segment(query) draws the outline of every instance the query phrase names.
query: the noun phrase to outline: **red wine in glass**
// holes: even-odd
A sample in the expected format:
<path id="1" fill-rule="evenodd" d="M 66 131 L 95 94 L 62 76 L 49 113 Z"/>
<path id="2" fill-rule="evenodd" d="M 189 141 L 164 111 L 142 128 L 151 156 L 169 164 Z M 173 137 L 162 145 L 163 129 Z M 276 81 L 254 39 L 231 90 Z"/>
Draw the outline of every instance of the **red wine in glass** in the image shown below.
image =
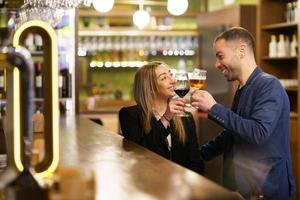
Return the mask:
<path id="1" fill-rule="evenodd" d="M 179 88 L 181 89 L 176 89 L 174 90 L 177 95 L 182 98 L 188 93 L 190 89 L 188 88 Z"/>
<path id="2" fill-rule="evenodd" d="M 183 71 L 180 71 L 175 74 L 176 82 L 174 90 L 177 95 L 181 98 L 182 98 L 189 92 L 190 88 L 189 81 L 187 73 Z M 177 116 L 185 117 L 189 116 L 188 113 L 185 112 L 179 115 Z"/>

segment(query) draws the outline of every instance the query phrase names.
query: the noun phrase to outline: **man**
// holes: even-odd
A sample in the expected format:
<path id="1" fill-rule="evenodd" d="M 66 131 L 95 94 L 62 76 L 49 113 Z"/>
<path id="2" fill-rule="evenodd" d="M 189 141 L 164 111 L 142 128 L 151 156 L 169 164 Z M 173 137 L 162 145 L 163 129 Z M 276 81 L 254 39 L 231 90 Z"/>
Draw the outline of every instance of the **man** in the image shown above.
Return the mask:
<path id="1" fill-rule="evenodd" d="M 216 60 L 215 67 L 219 69 L 224 76 L 229 81 L 238 81 L 239 85 L 234 98 L 231 110 L 216 102 L 209 92 L 201 90 L 195 91 L 191 97 L 192 105 L 208 113 L 209 118 L 225 129 L 214 139 L 201 147 L 201 155 L 204 160 L 209 160 L 221 154 L 224 154 L 223 180 L 225 186 L 232 190 L 240 192 L 244 198 L 249 199 L 254 196 L 266 199 L 279 200 L 284 200 L 289 198 L 295 191 L 295 185 L 292 171 L 289 144 L 290 109 L 288 96 L 278 80 L 273 76 L 263 72 L 261 68 L 257 66 L 254 55 L 255 43 L 253 36 L 245 29 L 238 27 L 234 27 L 218 35 L 214 43 L 214 48 L 216 56 Z"/>

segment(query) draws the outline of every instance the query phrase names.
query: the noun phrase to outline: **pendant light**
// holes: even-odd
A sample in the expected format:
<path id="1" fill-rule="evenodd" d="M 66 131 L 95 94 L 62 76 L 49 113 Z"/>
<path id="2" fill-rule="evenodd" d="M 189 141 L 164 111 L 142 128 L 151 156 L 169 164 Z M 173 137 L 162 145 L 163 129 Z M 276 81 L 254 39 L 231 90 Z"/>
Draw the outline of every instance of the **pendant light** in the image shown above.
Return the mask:
<path id="1" fill-rule="evenodd" d="M 134 13 L 133 18 L 133 23 L 140 29 L 141 29 L 148 25 L 150 21 L 150 17 L 149 13 L 145 10 L 144 11 L 143 4 L 143 0 L 140 0 L 139 5 L 139 10 Z"/>
<path id="2" fill-rule="evenodd" d="M 93 0 L 93 5 L 96 10 L 103 13 L 108 12 L 112 9 L 114 4 L 114 0 Z"/>
<path id="3" fill-rule="evenodd" d="M 224 0 L 224 5 L 229 5 L 234 3 L 236 1 L 232 0 Z"/>
<path id="4" fill-rule="evenodd" d="M 188 6 L 188 0 L 168 0 L 167 4 L 167 8 L 168 12 L 172 14 L 173 15 L 177 15 L 175 16 L 181 15 L 187 10 Z"/>

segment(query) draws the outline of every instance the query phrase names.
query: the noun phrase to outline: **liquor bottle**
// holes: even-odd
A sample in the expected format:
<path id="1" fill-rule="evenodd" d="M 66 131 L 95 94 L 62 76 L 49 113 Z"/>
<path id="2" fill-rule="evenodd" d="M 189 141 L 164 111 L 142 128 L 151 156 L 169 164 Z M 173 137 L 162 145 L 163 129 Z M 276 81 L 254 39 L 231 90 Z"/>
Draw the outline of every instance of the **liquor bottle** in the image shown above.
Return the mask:
<path id="1" fill-rule="evenodd" d="M 3 6 L 3 7 L 0 8 L 0 28 L 7 28 L 8 22 L 7 24 L 8 20 L 7 8 Z"/>
<path id="2" fill-rule="evenodd" d="M 3 69 L 0 69 L 0 99 L 5 99 L 6 97 L 6 92 L 5 88 L 6 84 L 5 69 L 1 68 Z"/>
<path id="3" fill-rule="evenodd" d="M 63 79 L 62 86 L 62 97 L 67 98 L 73 97 L 72 96 L 72 76 L 68 69 L 65 69 L 61 70 L 61 71 Z"/>
<path id="4" fill-rule="evenodd" d="M 4 0 L 0 0 L 0 8 L 4 8 L 6 3 L 6 1 Z"/>
<path id="5" fill-rule="evenodd" d="M 41 113 L 40 109 L 37 109 L 36 113 L 34 113 L 33 118 L 33 132 L 36 133 L 43 133 L 44 131 L 44 117 L 43 113 Z"/>
<path id="6" fill-rule="evenodd" d="M 25 46 L 30 52 L 34 52 L 36 49 L 34 41 L 34 35 L 33 33 L 29 33 L 26 38 L 25 41 Z"/>
<path id="7" fill-rule="evenodd" d="M 35 97 L 38 98 L 42 98 L 43 96 L 43 82 L 42 69 L 43 65 L 42 62 L 36 62 L 35 65 Z"/>
<path id="8" fill-rule="evenodd" d="M 7 152 L 6 139 L 4 131 L 3 126 L 4 121 L 3 118 L 5 114 L 5 106 L 3 105 L 1 105 L 0 112 L 0 171 L 6 167 L 7 165 Z"/>
<path id="9" fill-rule="evenodd" d="M 296 34 L 293 34 L 292 39 L 290 46 L 290 56 L 297 56 L 298 52 L 298 43 L 297 39 Z"/>
<path id="10" fill-rule="evenodd" d="M 71 73 L 68 73 L 67 76 L 68 88 L 67 92 L 68 90 L 67 97 L 70 98 L 72 97 L 72 77 Z"/>
<path id="11" fill-rule="evenodd" d="M 36 51 L 42 51 L 43 49 L 43 43 L 42 36 L 38 34 L 35 34 L 34 36 L 34 40 Z"/>
<path id="12" fill-rule="evenodd" d="M 285 35 L 281 34 L 279 36 L 279 40 L 277 44 L 277 56 L 280 57 L 285 57 L 286 55 L 285 45 L 284 36 Z"/>
<path id="13" fill-rule="evenodd" d="M 182 58 L 180 58 L 178 62 L 178 70 L 181 70 L 185 71 L 186 69 L 186 64 L 184 59 Z"/>
<path id="14" fill-rule="evenodd" d="M 277 46 L 276 35 L 271 35 L 271 40 L 269 44 L 269 57 L 276 57 L 277 55 Z"/>
<path id="15" fill-rule="evenodd" d="M 293 17 L 292 21 L 294 22 L 298 22 L 298 8 L 297 3 L 298 5 L 297 1 L 293 1 L 295 2 L 292 2 L 292 7 Z"/>
<path id="16" fill-rule="evenodd" d="M 59 98 L 62 98 L 63 96 L 63 89 L 62 91 L 63 83 L 63 76 L 60 70 L 59 77 L 59 85 L 58 83 L 59 89 Z"/>
<path id="17" fill-rule="evenodd" d="M 290 39 L 288 35 L 286 35 L 285 38 L 285 46 L 286 56 L 290 56 Z"/>
<path id="18" fill-rule="evenodd" d="M 285 16 L 286 23 L 287 22 L 291 22 L 293 19 L 293 14 L 294 16 L 293 11 L 292 5 L 293 6 L 291 2 L 287 2 L 289 3 L 286 3 Z"/>

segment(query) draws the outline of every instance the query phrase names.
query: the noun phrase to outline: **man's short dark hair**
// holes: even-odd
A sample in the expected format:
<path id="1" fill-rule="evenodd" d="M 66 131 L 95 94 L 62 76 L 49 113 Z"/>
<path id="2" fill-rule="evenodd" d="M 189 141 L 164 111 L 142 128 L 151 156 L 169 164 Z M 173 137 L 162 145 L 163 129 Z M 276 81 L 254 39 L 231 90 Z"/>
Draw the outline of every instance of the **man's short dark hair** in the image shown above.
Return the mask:
<path id="1" fill-rule="evenodd" d="M 250 47 L 253 51 L 254 54 L 255 50 L 255 40 L 252 34 L 247 30 L 241 27 L 233 27 L 225 31 L 220 34 L 215 38 L 215 42 L 221 39 L 223 39 L 226 41 L 239 41 L 239 40 L 246 43 L 248 47 Z"/>

